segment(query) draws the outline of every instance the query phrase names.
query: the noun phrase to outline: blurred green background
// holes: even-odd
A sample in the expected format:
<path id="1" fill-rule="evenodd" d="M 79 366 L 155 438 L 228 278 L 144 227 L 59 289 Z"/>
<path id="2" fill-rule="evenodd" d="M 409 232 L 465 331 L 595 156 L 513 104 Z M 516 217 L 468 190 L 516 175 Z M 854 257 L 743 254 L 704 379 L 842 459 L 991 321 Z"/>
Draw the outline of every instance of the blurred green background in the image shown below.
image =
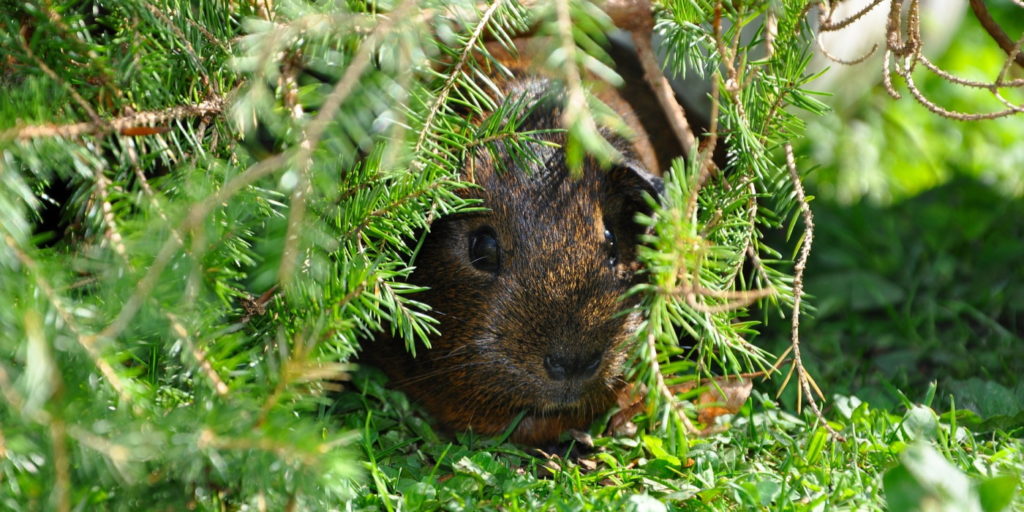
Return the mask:
<path id="1" fill-rule="evenodd" d="M 901 392 L 912 400 L 921 400 L 930 381 L 938 381 L 938 408 L 948 408 L 952 396 L 957 408 L 968 407 L 981 415 L 975 420 L 1006 427 L 1024 424 L 1024 254 L 1024 114 L 990 121 L 965 122 L 941 118 L 914 101 L 900 79 L 893 82 L 904 97 L 894 101 L 882 86 L 880 58 L 849 69 L 835 63 L 829 73 L 876 73 L 873 86 L 864 87 L 852 79 L 848 88 L 834 85 L 827 101 L 839 115 L 808 119 L 808 138 L 797 152 L 806 156 L 801 167 L 817 164 L 808 177 L 817 227 L 806 283 L 817 311 L 801 325 L 805 359 L 826 394 L 856 395 L 878 407 L 895 407 Z M 964 78 L 992 81 L 1007 58 L 969 12 L 931 58 L 944 69 Z M 914 76 L 921 90 L 938 105 L 964 112 L 989 112 L 1002 108 L 989 92 L 965 89 L 920 68 Z M 788 344 L 789 320 L 768 312 L 761 344 L 778 353 Z M 1024 34 L 1024 17 L 1011 1 L 986 2 L 1008 34 Z M 1022 103 L 1024 90 L 1004 90 L 1007 98 Z M 1024 78 L 1019 66 L 1007 78 Z M 791 385 L 786 394 L 790 402 L 796 397 Z"/>

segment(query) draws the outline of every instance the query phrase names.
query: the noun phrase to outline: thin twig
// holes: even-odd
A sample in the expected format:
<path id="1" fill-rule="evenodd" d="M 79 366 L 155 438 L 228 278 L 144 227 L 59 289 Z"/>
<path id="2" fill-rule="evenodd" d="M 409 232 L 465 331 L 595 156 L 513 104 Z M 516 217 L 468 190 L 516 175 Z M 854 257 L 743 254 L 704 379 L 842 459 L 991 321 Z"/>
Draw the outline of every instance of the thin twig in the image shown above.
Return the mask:
<path id="1" fill-rule="evenodd" d="M 687 157 L 691 157 L 696 146 L 696 138 L 686 118 L 684 110 L 677 100 L 669 82 L 658 65 L 650 40 L 651 32 L 633 31 L 632 36 L 644 73 L 644 78 L 653 90 L 661 106 L 680 145 Z"/>
<path id="2" fill-rule="evenodd" d="M 113 207 L 109 197 L 108 188 L 110 182 L 103 173 L 103 169 L 95 169 L 96 189 L 97 198 L 100 204 L 101 215 L 106 227 L 106 236 L 114 250 L 121 258 L 126 258 L 127 252 L 121 235 L 116 222 L 116 218 L 113 211 Z"/>
<path id="3" fill-rule="evenodd" d="M 909 65 L 904 66 L 896 65 L 896 72 L 904 78 L 907 88 L 915 99 L 930 111 L 943 117 L 961 121 L 970 121 L 994 119 L 1009 116 L 1017 113 L 1024 112 L 1024 107 L 1016 106 L 1012 106 L 1004 110 L 986 113 L 979 113 L 975 114 L 953 111 L 944 108 L 929 100 L 917 87 L 913 79 Z"/>
<path id="4" fill-rule="evenodd" d="M 657 355 L 657 348 L 654 333 L 649 331 L 646 342 L 650 370 L 655 378 L 655 385 L 656 391 L 668 405 L 670 410 L 677 418 L 690 435 L 700 435 L 701 431 L 693 425 L 692 421 L 687 417 L 680 404 L 676 399 L 674 394 L 667 384 L 661 371 Z"/>
<path id="5" fill-rule="evenodd" d="M 982 82 L 965 79 L 952 74 L 940 68 L 929 60 L 925 55 L 919 55 L 918 61 L 930 70 L 942 78 L 950 82 L 968 87 L 988 90 L 994 92 L 1000 88 L 1005 88 L 1024 87 L 1024 79 L 1017 79 L 1006 81 L 1000 79 L 993 82 Z"/>
<path id="6" fill-rule="evenodd" d="M 888 94 L 894 99 L 899 100 L 903 96 L 894 88 L 892 81 L 892 75 L 890 63 L 894 58 L 894 57 L 891 51 L 887 49 L 884 55 L 883 64 L 883 85 Z"/>
<path id="7" fill-rule="evenodd" d="M 819 50 L 827 58 L 831 61 L 844 65 L 850 66 L 860 64 L 864 62 L 872 56 L 878 50 L 878 45 L 874 44 L 868 51 L 859 57 L 852 59 L 844 59 L 833 54 L 826 48 L 822 40 L 823 33 L 819 33 L 816 38 L 816 43 Z"/>
<path id="8" fill-rule="evenodd" d="M 407 9 L 414 3 L 410 0 L 406 0 L 379 24 L 375 28 L 372 34 L 361 42 L 359 49 L 341 78 L 326 99 L 317 116 L 309 125 L 304 140 L 299 143 L 295 160 L 298 165 L 299 182 L 291 198 L 288 225 L 281 261 L 278 271 L 278 279 L 282 286 L 286 286 L 290 280 L 297 256 L 301 226 L 305 211 L 306 202 L 303 198 L 307 192 L 308 182 L 307 174 L 312 163 L 312 153 L 323 137 L 327 127 L 334 118 L 349 95 L 357 86 L 359 79 L 371 63 L 371 57 L 383 38 L 395 24 L 403 20 Z"/>
<path id="9" fill-rule="evenodd" d="M 828 32 L 840 30 L 861 19 L 876 7 L 884 0 L 873 0 L 872 2 L 857 12 L 838 22 L 832 22 L 831 18 L 834 11 L 829 12 L 827 17 L 822 20 L 819 29 L 820 32 Z M 817 5 L 821 6 L 822 2 Z"/>
<path id="10" fill-rule="evenodd" d="M 134 173 L 143 192 L 150 200 L 156 213 L 165 224 L 170 225 L 170 220 L 167 215 L 157 196 L 151 186 L 140 164 L 134 141 L 129 138 L 126 142 L 126 148 Z M 176 237 L 180 245 L 185 245 L 180 233 L 175 230 L 171 234 Z"/>
<path id="11" fill-rule="evenodd" d="M 699 172 L 693 187 L 688 196 L 684 219 L 693 219 L 696 213 L 699 192 L 715 167 L 713 158 L 718 139 L 718 131 L 720 104 L 721 100 L 720 91 L 722 79 L 720 67 L 718 67 L 712 76 L 711 85 L 711 111 L 709 117 L 709 126 L 706 138 L 701 141 L 696 157 L 700 161 Z M 727 51 L 722 40 L 722 1 L 718 0 L 716 4 L 712 26 L 719 55 L 723 65 L 727 65 L 726 58 Z M 735 71 L 731 65 L 731 58 L 727 66 L 731 69 L 730 76 L 735 76 Z"/>
<path id="12" fill-rule="evenodd" d="M 71 511 L 71 489 L 70 466 L 67 448 L 67 438 L 64 420 L 56 419 L 50 422 L 50 435 L 53 453 L 53 459 L 55 478 L 53 493 L 56 497 L 57 510 L 63 512 Z"/>
<path id="13" fill-rule="evenodd" d="M 207 358 L 205 351 L 198 347 L 176 316 L 166 311 L 165 315 L 171 323 L 171 330 L 175 334 L 187 345 L 189 351 L 200 367 L 205 375 L 212 383 L 215 391 L 218 395 L 223 396 L 227 395 L 229 388 L 221 378 Z"/>
<path id="14" fill-rule="evenodd" d="M 786 155 L 786 162 L 789 173 L 800 208 L 805 226 L 805 231 L 798 258 L 794 267 L 793 293 L 794 301 L 791 317 L 791 346 L 793 358 L 793 367 L 797 373 L 798 385 L 806 397 L 809 406 L 825 427 L 835 439 L 842 439 L 841 435 L 830 426 L 823 414 L 811 389 L 812 381 L 802 361 L 800 347 L 799 332 L 804 273 L 813 243 L 814 226 L 813 217 L 796 165 L 791 144 L 787 142 L 784 146 Z M 824 400 L 820 390 L 815 386 L 819 398 Z"/>
<path id="15" fill-rule="evenodd" d="M 651 43 L 654 21 L 651 3 L 649 0 L 611 0 L 603 3 L 602 8 L 619 28 L 630 32 L 644 73 L 644 79 L 654 92 L 684 153 L 690 158 L 694 155 L 693 151 L 696 147 L 696 138 L 686 118 L 684 109 L 677 101 L 673 90 L 659 65 Z"/>
<path id="16" fill-rule="evenodd" d="M 685 294 L 685 299 L 688 305 L 696 311 L 708 314 L 717 314 L 732 311 L 746 307 L 760 299 L 774 295 L 774 289 L 768 288 L 755 291 L 758 293 L 752 293 L 747 297 L 739 299 L 732 299 L 722 304 L 710 305 L 697 301 L 698 292 L 694 291 Z"/>
<path id="17" fill-rule="evenodd" d="M 888 16 L 886 32 L 887 36 L 887 47 L 894 55 L 902 57 L 914 52 L 913 41 L 909 36 L 906 42 L 902 40 L 902 0 L 891 0 L 890 9 Z"/>

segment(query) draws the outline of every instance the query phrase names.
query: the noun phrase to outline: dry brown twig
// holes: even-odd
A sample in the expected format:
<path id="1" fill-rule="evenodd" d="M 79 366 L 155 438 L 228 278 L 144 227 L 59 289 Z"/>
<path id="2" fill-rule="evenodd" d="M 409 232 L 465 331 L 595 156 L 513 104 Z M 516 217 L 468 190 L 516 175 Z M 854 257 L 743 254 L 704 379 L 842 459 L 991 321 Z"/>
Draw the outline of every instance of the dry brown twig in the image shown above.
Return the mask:
<path id="1" fill-rule="evenodd" d="M 692 155 L 696 144 L 696 138 L 686 118 L 684 110 L 676 100 L 674 92 L 659 65 L 651 44 L 654 22 L 649 0 L 610 0 L 603 5 L 604 10 L 618 27 L 629 32 L 636 47 L 639 59 L 644 72 L 644 78 L 655 93 L 658 100 L 669 120 L 671 127 L 683 150 L 688 155 Z"/>
<path id="2" fill-rule="evenodd" d="M 813 242 L 814 227 L 813 216 L 796 165 L 791 143 L 786 143 L 784 147 L 786 156 L 786 164 L 800 208 L 805 227 L 805 231 L 798 258 L 794 268 L 793 293 L 794 297 L 793 310 L 791 316 L 791 345 L 778 359 L 777 364 L 784 360 L 790 353 L 793 357 L 789 372 L 780 388 L 780 394 L 795 372 L 797 379 L 797 408 L 800 409 L 802 396 L 806 396 L 807 403 L 829 433 L 837 440 L 844 440 L 843 436 L 833 429 L 824 416 L 814 395 L 824 401 L 823 394 L 803 364 L 800 347 L 799 332 L 804 272 Z"/>
<path id="3" fill-rule="evenodd" d="M 894 99 L 900 99 L 902 95 L 895 89 L 892 79 L 893 72 L 904 79 L 907 89 L 915 100 L 930 111 L 943 117 L 964 121 L 994 119 L 1024 112 L 1024 105 L 1011 102 L 1001 94 L 1000 89 L 1024 87 L 1024 79 L 1008 80 L 1003 79 L 1013 63 L 1024 69 L 1024 53 L 1020 50 L 1024 42 L 1024 35 L 1014 43 L 991 17 L 982 0 L 969 0 L 972 11 L 983 27 L 1008 56 L 998 76 L 988 83 L 963 79 L 941 69 L 923 55 L 923 42 L 920 31 L 920 0 L 910 0 L 904 9 L 904 0 L 890 0 L 885 33 L 885 53 L 882 65 L 884 87 Z M 918 63 L 944 80 L 961 86 L 988 90 L 1005 108 L 997 111 L 980 113 L 959 112 L 945 108 L 928 98 L 918 87 L 912 75 Z M 883 4 L 882 0 L 874 0 L 859 11 L 837 22 L 832 21 L 834 12 L 826 2 L 820 1 L 815 4 L 819 9 L 819 30 L 817 41 L 819 49 L 826 58 L 843 65 L 861 64 L 877 50 L 877 44 L 864 55 L 852 60 L 846 60 L 836 57 L 822 44 L 821 36 L 825 33 L 841 30 L 860 20 L 868 13 Z M 1024 2 L 1014 0 L 1017 5 L 1024 7 Z"/>

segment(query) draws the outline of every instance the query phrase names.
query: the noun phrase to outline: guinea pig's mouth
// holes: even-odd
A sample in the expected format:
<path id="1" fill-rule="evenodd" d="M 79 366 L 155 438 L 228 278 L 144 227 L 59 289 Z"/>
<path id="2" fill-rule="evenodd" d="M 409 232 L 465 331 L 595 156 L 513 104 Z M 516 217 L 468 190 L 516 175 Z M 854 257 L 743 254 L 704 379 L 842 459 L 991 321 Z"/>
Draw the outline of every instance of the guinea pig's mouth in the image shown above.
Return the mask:
<path id="1" fill-rule="evenodd" d="M 593 402 L 602 395 L 601 391 L 603 387 L 597 379 L 587 382 L 560 382 L 551 384 L 537 406 L 537 412 L 544 414 L 554 414 L 577 411 Z"/>
<path id="2" fill-rule="evenodd" d="M 610 376 L 618 375 L 618 369 L 621 362 L 621 356 L 613 355 L 610 359 L 606 359 L 594 375 L 584 379 L 574 378 L 559 380 L 544 378 L 535 381 L 539 385 L 534 394 L 535 400 L 533 409 L 538 413 L 545 415 L 550 415 L 564 413 L 573 413 L 591 409 L 611 406 L 615 403 L 616 383 L 621 379 Z"/>

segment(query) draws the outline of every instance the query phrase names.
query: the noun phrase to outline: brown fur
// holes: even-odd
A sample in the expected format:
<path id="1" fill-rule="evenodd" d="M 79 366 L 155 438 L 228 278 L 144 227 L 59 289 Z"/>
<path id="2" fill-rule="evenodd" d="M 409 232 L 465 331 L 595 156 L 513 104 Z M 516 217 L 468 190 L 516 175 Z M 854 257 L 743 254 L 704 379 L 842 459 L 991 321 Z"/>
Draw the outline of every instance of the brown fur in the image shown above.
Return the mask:
<path id="1" fill-rule="evenodd" d="M 583 429 L 613 405 L 622 388 L 621 367 L 627 342 L 639 322 L 639 313 L 629 312 L 636 299 L 621 300 L 624 294 L 639 281 L 635 247 L 642 228 L 633 221 L 636 212 L 647 210 L 642 193 L 658 194 L 661 180 L 646 171 L 641 159 L 652 165 L 648 146 L 642 151 L 619 137 L 609 138 L 626 159 L 608 171 L 588 160 L 579 179 L 571 178 L 561 148 L 533 144 L 538 163 L 521 169 L 508 160 L 498 144 L 498 166 L 488 151 L 481 151 L 467 166 L 467 176 L 481 187 L 465 190 L 466 196 L 481 199 L 489 211 L 448 217 L 434 222 L 416 259 L 412 283 L 430 287 L 416 298 L 431 306 L 441 334 L 431 339 L 432 347 L 411 358 L 399 340 L 380 340 L 370 345 L 364 359 L 384 369 L 395 385 L 421 404 L 447 428 L 491 435 L 503 432 L 522 411 L 526 413 L 511 437 L 513 441 L 534 445 L 554 442 L 567 428 Z M 554 82 L 519 71 L 517 77 L 501 84 L 507 99 L 525 98 L 535 106 L 521 129 L 559 128 L 562 99 Z M 501 249 L 500 266 L 496 274 L 474 267 L 469 248 L 472 235 L 485 226 L 492 228 Z M 560 361 L 600 362 L 592 376 L 553 378 L 545 357 Z M 635 116 L 621 100 L 610 101 L 605 100 L 628 117 Z M 565 143 L 563 132 L 544 136 L 557 144 Z M 615 234 L 614 252 L 606 239 L 605 229 Z"/>

